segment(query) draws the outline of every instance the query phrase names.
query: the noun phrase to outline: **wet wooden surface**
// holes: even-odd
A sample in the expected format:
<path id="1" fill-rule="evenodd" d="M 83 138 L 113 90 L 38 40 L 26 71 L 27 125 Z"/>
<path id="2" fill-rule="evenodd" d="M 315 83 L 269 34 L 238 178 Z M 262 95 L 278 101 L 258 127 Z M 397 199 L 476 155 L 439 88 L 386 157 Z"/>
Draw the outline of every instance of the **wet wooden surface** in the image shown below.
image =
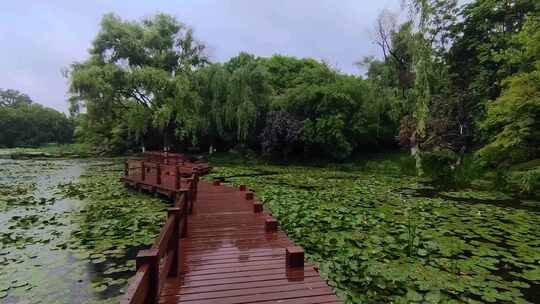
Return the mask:
<path id="1" fill-rule="evenodd" d="M 200 181 L 197 200 L 194 205 L 193 214 L 189 216 L 187 238 L 181 239 L 182 273 L 180 277 L 168 277 L 160 297 L 160 303 L 319 303 L 340 303 L 337 297 L 311 265 L 306 264 L 302 267 L 286 267 L 286 247 L 295 246 L 281 230 L 266 232 L 265 223 L 271 216 L 264 212 L 256 213 L 254 206 L 255 200 L 246 199 L 246 192 L 231 187 Z"/>

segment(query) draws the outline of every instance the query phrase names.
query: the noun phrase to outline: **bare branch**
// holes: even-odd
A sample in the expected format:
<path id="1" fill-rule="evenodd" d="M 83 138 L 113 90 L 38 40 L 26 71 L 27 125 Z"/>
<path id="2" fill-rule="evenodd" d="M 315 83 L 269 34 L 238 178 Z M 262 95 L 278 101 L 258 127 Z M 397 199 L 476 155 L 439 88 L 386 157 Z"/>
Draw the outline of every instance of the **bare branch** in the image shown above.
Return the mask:
<path id="1" fill-rule="evenodd" d="M 386 60 L 390 51 L 392 47 L 391 40 L 392 36 L 397 30 L 397 23 L 398 15 L 386 9 L 384 9 L 377 18 L 375 28 L 376 35 L 375 39 L 375 43 L 382 49 L 383 55 Z"/>

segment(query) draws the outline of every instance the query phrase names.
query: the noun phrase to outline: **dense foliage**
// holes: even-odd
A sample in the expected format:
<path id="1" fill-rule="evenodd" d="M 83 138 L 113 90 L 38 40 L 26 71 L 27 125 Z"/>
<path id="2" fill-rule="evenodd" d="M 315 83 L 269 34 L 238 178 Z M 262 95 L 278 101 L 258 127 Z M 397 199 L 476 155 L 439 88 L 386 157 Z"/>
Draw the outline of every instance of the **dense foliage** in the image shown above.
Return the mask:
<path id="1" fill-rule="evenodd" d="M 26 95 L 14 90 L 0 90 L 0 147 L 33 146 L 37 146 L 48 143 L 66 143 L 71 142 L 73 131 L 73 123 L 66 115 L 50 108 L 43 107 L 42 105 L 35 103 Z"/>
<path id="2" fill-rule="evenodd" d="M 204 52 L 204 45 L 196 41 L 191 30 L 170 16 L 161 14 L 138 22 L 125 21 L 113 15 L 106 15 L 103 19 L 100 32 L 93 43 L 88 60 L 73 65 L 71 72 L 72 111 L 80 116 L 76 135 L 82 140 L 101 146 L 102 150 L 119 151 L 128 148 L 171 148 L 183 150 L 192 149 L 206 150 L 210 145 L 217 149 L 248 148 L 267 151 L 268 143 L 278 139 L 266 132 L 275 121 L 267 121 L 270 112 L 283 112 L 297 120 L 294 138 L 287 140 L 284 151 L 317 152 L 323 156 L 343 158 L 367 144 L 390 142 L 396 131 L 398 116 L 386 115 L 387 109 L 371 105 L 369 98 L 376 95 L 373 89 L 360 77 L 345 75 L 316 60 L 295 58 L 276 55 L 270 58 L 259 58 L 244 52 L 222 64 L 209 64 Z"/>
<path id="3" fill-rule="evenodd" d="M 430 171 L 440 176 L 458 175 L 465 163 L 464 158 L 469 154 L 475 154 L 476 169 L 503 170 L 517 164 L 538 159 L 539 134 L 537 61 L 540 55 L 538 44 L 540 7 L 538 1 L 521 0 L 509 1 L 483 0 L 472 1 L 459 8 L 456 1 L 431 0 L 427 1 L 410 0 L 409 5 L 411 19 L 400 25 L 397 16 L 385 11 L 379 17 L 376 26 L 377 43 L 384 53 L 384 60 L 365 59 L 362 63 L 368 66 L 368 81 L 373 82 L 384 101 L 390 101 L 390 106 L 399 110 L 401 121 L 399 136 L 401 145 L 410 148 L 416 158 L 418 173 L 430 175 Z M 539 167 L 532 165 L 526 175 L 538 176 Z M 536 191 L 540 190 L 540 184 L 535 184 Z"/>
<path id="4" fill-rule="evenodd" d="M 300 143 L 300 137 L 302 133 L 302 122 L 287 112 L 282 110 L 283 111 L 273 111 L 268 113 L 267 121 L 264 129 L 261 134 L 262 140 L 262 148 L 264 153 L 281 155 L 283 159 L 287 159 L 287 157 L 296 144 Z"/>
<path id="5" fill-rule="evenodd" d="M 506 162 L 512 163 L 534 159 L 540 157 L 540 20 L 531 18 L 526 22 L 524 30 L 514 37 L 517 43 L 523 45 L 524 50 L 512 60 L 524 66 L 519 72 L 505 79 L 503 86 L 502 94 L 488 106 L 486 118 L 481 125 L 493 140 L 480 150 L 479 154 L 486 160 L 499 163 Z"/>
<path id="6" fill-rule="evenodd" d="M 14 107 L 22 105 L 28 105 L 32 103 L 33 103 L 32 99 L 27 95 L 16 90 L 6 89 L 7 90 L 1 89 L 0 90 L 0 106 L 3 107 Z"/>

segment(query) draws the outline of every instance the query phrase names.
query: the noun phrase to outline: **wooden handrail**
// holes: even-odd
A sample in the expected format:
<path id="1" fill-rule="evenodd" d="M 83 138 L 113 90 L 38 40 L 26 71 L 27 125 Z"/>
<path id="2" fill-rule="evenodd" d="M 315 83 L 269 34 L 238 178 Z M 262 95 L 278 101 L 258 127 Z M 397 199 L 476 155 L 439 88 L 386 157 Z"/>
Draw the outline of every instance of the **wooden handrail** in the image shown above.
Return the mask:
<path id="1" fill-rule="evenodd" d="M 136 262 L 137 266 L 137 271 L 134 279 L 128 288 L 126 295 L 121 300 L 121 304 L 156 304 L 161 290 L 168 276 L 178 276 L 181 272 L 181 244 L 180 239 L 186 236 L 187 230 L 187 216 L 191 209 L 194 197 L 193 192 L 196 192 L 198 179 L 195 173 L 189 181 L 188 190 L 177 190 L 175 198 L 174 207 L 168 209 L 168 216 L 165 224 L 150 249 L 139 251 Z"/>
<path id="2" fill-rule="evenodd" d="M 153 249 L 157 249 L 159 257 L 162 257 L 166 250 L 170 240 L 175 232 L 175 224 L 177 221 L 177 216 L 175 215 L 173 216 L 169 216 L 167 220 L 165 225 L 162 228 L 158 237 L 155 241 L 151 248 Z"/>
<path id="3" fill-rule="evenodd" d="M 142 166 L 140 167 L 128 167 L 128 170 L 132 170 L 144 168 Z"/>
<path id="4" fill-rule="evenodd" d="M 137 271 L 131 283 L 128 288 L 126 295 L 122 300 L 121 303 L 140 304 L 144 304 L 148 297 L 150 284 L 149 283 L 149 278 L 150 274 L 149 270 L 150 268 L 148 264 L 143 264 Z"/>

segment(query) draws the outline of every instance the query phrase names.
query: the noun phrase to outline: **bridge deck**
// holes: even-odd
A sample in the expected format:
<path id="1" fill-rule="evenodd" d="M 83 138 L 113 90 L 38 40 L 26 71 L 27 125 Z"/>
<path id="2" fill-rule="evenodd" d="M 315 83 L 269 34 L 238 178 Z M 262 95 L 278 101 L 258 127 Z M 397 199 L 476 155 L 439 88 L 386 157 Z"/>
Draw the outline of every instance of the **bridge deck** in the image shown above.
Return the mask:
<path id="1" fill-rule="evenodd" d="M 286 248 L 294 245 L 282 231 L 265 231 L 265 220 L 272 216 L 264 212 L 254 213 L 253 200 L 246 200 L 246 193 L 231 187 L 199 181 L 197 200 L 188 219 L 187 237 L 181 240 L 181 252 L 182 260 L 180 277 L 167 277 L 159 298 L 160 303 L 317 303 L 341 303 L 334 293 L 311 265 L 300 267 L 286 267 Z"/>

